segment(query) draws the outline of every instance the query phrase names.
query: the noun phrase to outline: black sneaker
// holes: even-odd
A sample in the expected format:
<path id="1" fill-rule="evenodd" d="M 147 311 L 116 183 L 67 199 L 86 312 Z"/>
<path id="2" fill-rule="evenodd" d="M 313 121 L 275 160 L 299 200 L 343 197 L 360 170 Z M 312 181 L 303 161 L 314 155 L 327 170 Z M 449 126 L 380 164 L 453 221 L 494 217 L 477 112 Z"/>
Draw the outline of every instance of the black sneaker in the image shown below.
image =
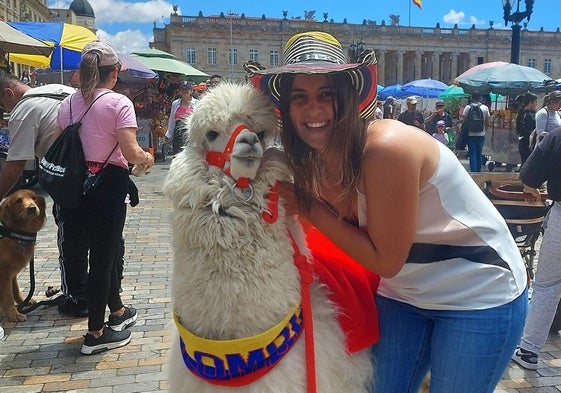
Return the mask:
<path id="1" fill-rule="evenodd" d="M 134 325 L 137 319 L 138 315 L 136 309 L 132 307 L 124 307 L 125 309 L 124 313 L 120 316 L 115 316 L 110 314 L 107 324 L 108 327 L 115 331 L 122 331 Z"/>
<path id="2" fill-rule="evenodd" d="M 85 355 L 90 355 L 113 349 L 127 345 L 131 340 L 131 331 L 126 331 L 118 332 L 104 327 L 102 335 L 97 338 L 91 334 L 86 334 L 83 344 L 81 348 L 81 353 Z"/>
<path id="3" fill-rule="evenodd" d="M 87 317 L 89 313 L 87 302 L 84 300 L 71 298 L 67 298 L 64 302 L 58 305 L 58 311 L 62 314 L 71 315 L 77 317 Z"/>
<path id="4" fill-rule="evenodd" d="M 538 366 L 538 354 L 526 350 L 520 347 L 518 347 L 513 355 L 511 359 L 516 363 L 522 367 L 526 369 L 533 370 L 537 370 Z"/>

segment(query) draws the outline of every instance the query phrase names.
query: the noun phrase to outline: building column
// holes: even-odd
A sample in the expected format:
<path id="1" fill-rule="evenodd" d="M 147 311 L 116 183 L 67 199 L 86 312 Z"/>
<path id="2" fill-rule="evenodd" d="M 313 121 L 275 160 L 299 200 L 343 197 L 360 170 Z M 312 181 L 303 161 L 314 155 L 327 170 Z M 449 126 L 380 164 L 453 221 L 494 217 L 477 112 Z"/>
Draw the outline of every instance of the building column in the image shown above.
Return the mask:
<path id="1" fill-rule="evenodd" d="M 451 68 L 450 66 L 451 71 L 450 80 L 444 81 L 443 82 L 447 84 L 450 84 L 452 80 L 456 78 L 458 75 L 458 60 L 459 52 L 452 52 L 451 55 Z"/>
<path id="2" fill-rule="evenodd" d="M 441 52 L 435 51 L 432 54 L 432 69 L 431 78 L 441 81 L 441 70 L 440 66 L 441 56 Z"/>
<path id="3" fill-rule="evenodd" d="M 404 51 L 400 50 L 398 50 L 396 54 L 397 54 L 397 79 L 396 83 L 401 84 L 403 84 L 404 78 L 403 72 L 404 68 Z"/>
<path id="4" fill-rule="evenodd" d="M 415 62 L 413 80 L 417 80 L 421 79 L 422 73 L 422 55 L 423 51 L 416 51 L 415 54 Z"/>
<path id="5" fill-rule="evenodd" d="M 385 88 L 386 85 L 385 78 L 385 71 L 386 67 L 385 60 L 385 54 L 386 52 L 382 50 L 377 50 L 376 53 L 378 65 L 377 67 L 378 79 L 378 84 L 382 84 Z"/>

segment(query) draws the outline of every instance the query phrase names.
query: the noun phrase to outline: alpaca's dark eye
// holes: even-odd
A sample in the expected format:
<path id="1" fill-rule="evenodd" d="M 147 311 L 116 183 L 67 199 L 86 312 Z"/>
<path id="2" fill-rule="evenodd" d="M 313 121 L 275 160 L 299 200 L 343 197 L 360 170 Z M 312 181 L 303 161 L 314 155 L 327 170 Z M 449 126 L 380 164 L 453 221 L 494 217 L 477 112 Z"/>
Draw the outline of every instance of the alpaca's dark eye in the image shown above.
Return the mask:
<path id="1" fill-rule="evenodd" d="M 262 140 L 260 141 L 264 140 L 265 136 L 265 131 L 260 131 L 262 132 L 257 133 L 257 135 L 259 139 L 260 140 Z"/>
<path id="2" fill-rule="evenodd" d="M 208 131 L 206 134 L 206 139 L 210 142 L 212 142 L 218 138 L 219 133 L 215 131 Z"/>

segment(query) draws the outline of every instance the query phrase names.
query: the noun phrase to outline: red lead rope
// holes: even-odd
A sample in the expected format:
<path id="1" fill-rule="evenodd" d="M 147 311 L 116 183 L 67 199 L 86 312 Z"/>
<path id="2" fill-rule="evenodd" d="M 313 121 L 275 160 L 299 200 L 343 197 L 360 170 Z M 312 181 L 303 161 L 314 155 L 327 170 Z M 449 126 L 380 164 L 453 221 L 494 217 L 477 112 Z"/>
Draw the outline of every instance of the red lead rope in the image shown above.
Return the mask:
<path id="1" fill-rule="evenodd" d="M 315 357 L 314 340 L 313 327 L 312 308 L 309 287 L 314 280 L 313 271 L 313 265 L 309 263 L 307 258 L 299 252 L 299 249 L 291 233 L 289 233 L 294 251 L 294 262 L 299 271 L 301 282 L 301 292 L 303 312 L 303 322 L 305 338 L 306 369 L 307 385 L 307 393 L 317 393 L 317 387 L 315 369 Z"/>

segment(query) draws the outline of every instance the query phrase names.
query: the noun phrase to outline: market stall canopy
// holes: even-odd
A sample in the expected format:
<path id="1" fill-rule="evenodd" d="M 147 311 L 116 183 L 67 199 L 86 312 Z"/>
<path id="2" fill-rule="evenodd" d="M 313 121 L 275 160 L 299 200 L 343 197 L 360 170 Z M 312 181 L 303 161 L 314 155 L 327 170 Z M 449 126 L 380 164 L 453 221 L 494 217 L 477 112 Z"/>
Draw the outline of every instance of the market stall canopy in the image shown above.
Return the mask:
<path id="1" fill-rule="evenodd" d="M 446 84 L 440 81 L 433 79 L 428 79 L 421 79 L 412 81 L 405 84 L 401 86 L 401 90 L 408 95 L 412 95 L 429 98 L 435 98 L 449 87 Z"/>
<path id="2" fill-rule="evenodd" d="M 148 68 L 154 71 L 171 73 L 175 74 L 179 74 L 191 79 L 196 82 L 206 81 L 209 77 L 209 75 L 193 67 L 189 64 L 176 59 L 172 54 L 155 49 L 146 49 L 132 52 L 131 57 L 144 65 Z"/>
<path id="3" fill-rule="evenodd" d="M 53 47 L 51 56 L 32 55 L 17 53 L 10 53 L 10 61 L 43 69 L 50 68 L 54 70 L 68 70 L 77 69 L 79 65 L 81 52 L 85 45 L 99 38 L 90 30 L 84 27 L 65 23 L 51 22 L 9 22 L 9 25 L 22 32 L 32 37 L 42 41 Z"/>
<path id="4" fill-rule="evenodd" d="M 444 100 L 452 98 L 465 98 L 469 97 L 469 94 L 465 93 L 462 87 L 451 85 L 444 91 L 438 95 L 438 98 Z"/>
<path id="5" fill-rule="evenodd" d="M 22 53 L 36 55 L 49 56 L 53 50 L 52 46 L 50 46 L 14 28 L 5 22 L 0 21 L 0 49 L 5 52 L 12 53 Z"/>
<path id="6" fill-rule="evenodd" d="M 544 90 L 546 86 L 553 82 L 549 76 L 537 69 L 516 64 L 503 62 L 492 62 L 485 63 L 472 67 L 454 79 L 453 84 L 462 87 L 466 93 L 471 93 L 476 90 L 484 94 L 492 92 L 502 94 L 519 94 L 531 91 L 537 91 Z"/>

